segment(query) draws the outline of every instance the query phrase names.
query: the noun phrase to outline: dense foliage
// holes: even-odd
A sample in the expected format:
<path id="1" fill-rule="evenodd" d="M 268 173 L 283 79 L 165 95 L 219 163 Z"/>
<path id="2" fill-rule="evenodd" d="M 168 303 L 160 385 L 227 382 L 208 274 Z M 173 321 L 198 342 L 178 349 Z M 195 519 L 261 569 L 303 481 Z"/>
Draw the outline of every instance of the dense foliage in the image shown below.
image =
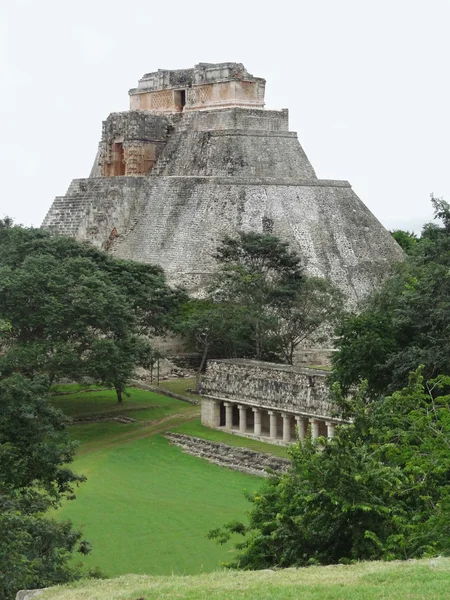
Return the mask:
<path id="1" fill-rule="evenodd" d="M 347 562 L 355 560 L 404 559 L 439 553 L 450 554 L 450 395 L 444 395 L 434 398 L 434 391 L 449 384 L 449 377 L 440 377 L 424 386 L 420 369 L 411 375 L 408 386 L 381 400 L 371 401 L 363 387 L 351 400 L 344 400 L 337 389 L 338 400 L 345 415 L 354 417 L 354 424 L 338 427 L 335 439 L 300 442 L 291 448 L 292 467 L 288 473 L 271 476 L 259 492 L 249 497 L 253 505 L 248 526 L 241 523 L 232 523 L 211 532 L 209 536 L 224 544 L 233 533 L 245 535 L 245 541 L 239 545 L 240 553 L 232 566 L 245 569 L 253 569 Z"/>
<path id="2" fill-rule="evenodd" d="M 69 441 L 66 426 L 66 418 L 51 406 L 47 395 L 48 381 L 44 378 L 37 377 L 32 380 L 17 374 L 0 380 L 0 599 L 5 600 L 13 598 L 17 589 L 42 587 L 72 579 L 76 574 L 75 570 L 68 566 L 68 559 L 75 548 L 82 552 L 88 552 L 89 546 L 81 540 L 81 533 L 73 529 L 70 523 L 59 523 L 45 516 L 47 510 L 58 506 L 62 498 L 73 498 L 75 486 L 85 479 L 73 473 L 67 465 L 73 460 L 74 444 Z"/>
<path id="3" fill-rule="evenodd" d="M 367 379 L 370 394 L 374 396 L 383 393 L 389 393 L 406 385 L 408 373 L 423 363 L 425 378 L 432 378 L 442 373 L 450 376 L 450 207 L 444 200 L 432 198 L 435 214 L 442 224 L 429 224 L 424 227 L 421 238 L 414 245 L 405 261 L 397 267 L 395 274 L 387 281 L 380 291 L 371 297 L 358 315 L 348 317 L 338 329 L 339 344 L 338 351 L 334 357 L 334 376 L 345 391 Z"/>
<path id="4" fill-rule="evenodd" d="M 4 337 L 2 355 L 0 359 L 0 374 L 4 377 L 18 371 L 29 377 L 45 372 L 50 383 L 56 377 L 67 377 L 77 381 L 89 376 L 114 388 L 120 401 L 127 380 L 137 364 L 145 366 L 152 361 L 153 351 L 148 338 L 164 333 L 172 324 L 185 298 L 184 292 L 167 286 L 161 268 L 150 265 L 116 260 L 90 246 L 82 244 L 70 238 L 56 237 L 45 231 L 12 226 L 8 220 L 0 223 L 0 320 L 9 323 L 9 329 Z"/>
<path id="5" fill-rule="evenodd" d="M 117 260 L 92 247 L 68 238 L 54 236 L 45 231 L 14 226 L 9 218 L 0 222 L 0 599 L 11 599 L 19 588 L 42 587 L 70 580 L 78 574 L 68 563 L 72 551 L 89 552 L 89 543 L 81 541 L 81 533 L 73 529 L 71 523 L 59 523 L 48 517 L 48 511 L 57 507 L 63 498 L 73 499 L 75 486 L 85 478 L 74 474 L 68 466 L 73 459 L 74 445 L 69 442 L 64 415 L 52 408 L 48 396 L 52 381 L 64 377 L 78 382 L 90 378 L 116 390 L 119 403 L 126 384 L 137 365 L 147 366 L 155 358 L 150 339 L 170 329 L 186 298 L 184 291 L 169 288 L 159 267 Z"/>
<path id="6" fill-rule="evenodd" d="M 328 280 L 306 276 L 299 256 L 275 235 L 252 232 L 242 232 L 235 238 L 225 237 L 217 251 L 216 257 L 218 269 L 210 285 L 207 298 L 197 302 L 193 300 L 183 322 L 183 331 L 189 343 L 202 353 L 202 366 L 207 355 L 235 357 L 247 357 L 292 363 L 295 350 L 300 343 L 315 336 L 316 341 L 327 334 L 325 326 L 334 323 L 342 311 L 342 295 Z"/>
<path id="7" fill-rule="evenodd" d="M 414 253 L 415 248 L 418 241 L 418 236 L 413 232 L 406 231 L 402 230 L 394 230 L 390 232 L 392 236 L 401 247 L 406 254 Z"/>

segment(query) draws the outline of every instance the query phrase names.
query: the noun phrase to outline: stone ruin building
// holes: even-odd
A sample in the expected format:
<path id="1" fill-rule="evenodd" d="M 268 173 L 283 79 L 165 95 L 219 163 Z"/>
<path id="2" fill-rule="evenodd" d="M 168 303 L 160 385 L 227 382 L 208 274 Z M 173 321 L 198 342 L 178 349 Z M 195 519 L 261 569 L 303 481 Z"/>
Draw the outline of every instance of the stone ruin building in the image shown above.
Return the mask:
<path id="1" fill-rule="evenodd" d="M 302 257 L 310 274 L 328 277 L 340 286 L 352 305 L 377 286 L 392 262 L 401 259 L 402 252 L 394 240 L 356 195 L 348 182 L 318 179 L 294 132 L 289 131 L 288 110 L 266 110 L 264 106 L 265 80 L 251 75 L 241 63 L 201 64 L 182 70 L 162 70 L 144 75 L 135 89 L 130 90 L 130 111 L 112 114 L 104 121 L 100 145 L 90 176 L 73 180 L 65 196 L 57 197 L 44 220 L 43 227 L 103 247 L 117 257 L 158 264 L 163 267 L 170 282 L 184 285 L 193 292 L 201 290 L 214 267 L 212 255 L 223 236 L 242 230 L 272 232 L 288 242 Z"/>
<path id="2" fill-rule="evenodd" d="M 210 360 L 201 384 L 202 404 L 201 420 L 203 425 L 267 442 L 286 446 L 297 439 L 304 440 L 309 430 L 313 439 L 322 436 L 333 438 L 336 425 L 344 422 L 337 414 L 336 409 L 330 401 L 326 378 L 329 372 L 317 369 L 239 359 L 231 360 Z"/>

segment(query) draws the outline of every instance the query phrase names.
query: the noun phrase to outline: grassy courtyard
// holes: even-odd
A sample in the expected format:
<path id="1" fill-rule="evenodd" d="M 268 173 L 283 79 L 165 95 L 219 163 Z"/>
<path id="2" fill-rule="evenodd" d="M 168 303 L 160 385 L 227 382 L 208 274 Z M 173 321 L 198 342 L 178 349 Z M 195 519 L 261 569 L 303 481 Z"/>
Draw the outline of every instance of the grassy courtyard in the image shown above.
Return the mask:
<path id="1" fill-rule="evenodd" d="M 114 393 L 107 391 L 89 391 L 54 397 L 54 403 L 75 420 L 87 416 L 91 418 L 122 415 L 136 419 L 128 424 L 107 420 L 71 425 L 71 437 L 80 441 L 73 469 L 87 476 L 88 481 L 77 490 L 77 500 L 65 503 L 57 513 L 59 519 L 69 519 L 83 529 L 84 535 L 92 544 L 93 552 L 81 561 L 88 567 L 99 567 L 107 577 L 131 573 L 158 575 L 169 574 L 192 574 L 213 571 L 230 558 L 230 548 L 220 547 L 205 538 L 208 530 L 230 520 L 244 517 L 249 505 L 244 496 L 244 490 L 253 491 L 261 484 L 261 479 L 212 465 L 204 460 L 184 454 L 176 447 L 169 444 L 162 434 L 168 430 L 180 430 L 192 423 L 192 434 L 198 435 L 200 407 L 147 391 L 132 389 L 122 406 L 117 405 Z M 235 436 L 223 434 L 234 441 L 241 440 Z M 74 561 L 82 559 L 79 554 Z"/>
<path id="2" fill-rule="evenodd" d="M 439 558 L 426 560 L 385 563 L 379 562 L 369 562 L 346 566 L 313 567 L 301 569 L 270 570 L 247 572 L 226 571 L 187 577 L 174 576 L 166 577 L 153 577 L 132 575 L 106 581 L 84 581 L 65 587 L 50 589 L 39 598 L 43 600 L 155 600 L 228 600 L 232 599 L 249 600 L 442 600 L 448 600 L 450 585 L 450 558 Z"/>

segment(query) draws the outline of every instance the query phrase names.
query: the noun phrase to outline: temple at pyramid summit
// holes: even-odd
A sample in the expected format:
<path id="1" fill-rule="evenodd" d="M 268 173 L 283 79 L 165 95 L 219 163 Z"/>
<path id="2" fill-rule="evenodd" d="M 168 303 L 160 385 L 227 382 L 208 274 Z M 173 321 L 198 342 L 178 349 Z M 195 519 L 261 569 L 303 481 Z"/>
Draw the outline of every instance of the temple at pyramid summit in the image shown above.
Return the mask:
<path id="1" fill-rule="evenodd" d="M 213 253 L 224 235 L 244 231 L 272 232 L 288 242 L 302 256 L 308 273 L 330 278 L 344 291 L 351 306 L 378 286 L 392 263 L 402 258 L 402 251 L 390 235 L 356 195 L 347 181 L 318 179 L 295 133 L 289 130 L 288 110 L 267 110 L 264 102 L 265 80 L 251 75 L 241 63 L 200 64 L 191 69 L 158 71 L 144 75 L 130 92 L 130 111 L 110 114 L 103 124 L 102 137 L 92 170 L 87 178 L 73 180 L 65 195 L 55 199 L 42 225 L 53 232 L 88 241 L 118 257 L 162 265 L 170 282 L 183 285 L 194 293 L 204 286 L 215 267 Z"/>

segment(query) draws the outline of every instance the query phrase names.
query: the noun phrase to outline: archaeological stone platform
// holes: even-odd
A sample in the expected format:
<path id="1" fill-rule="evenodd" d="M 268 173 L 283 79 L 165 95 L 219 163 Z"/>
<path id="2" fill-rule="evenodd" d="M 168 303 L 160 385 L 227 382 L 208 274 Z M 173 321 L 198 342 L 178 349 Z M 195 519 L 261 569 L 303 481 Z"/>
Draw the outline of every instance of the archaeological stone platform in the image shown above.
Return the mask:
<path id="1" fill-rule="evenodd" d="M 248 73 L 241 63 L 200 64 L 193 68 L 173 71 L 162 70 L 144 75 L 136 88 L 130 90 L 130 111 L 111 114 L 103 124 L 102 138 L 90 176 L 72 182 L 66 194 L 55 199 L 43 223 L 44 228 L 90 242 L 122 258 L 157 264 L 163 267 L 170 282 L 184 285 L 193 292 L 201 290 L 215 268 L 213 254 L 223 235 L 242 231 L 272 232 L 288 242 L 300 254 L 309 274 L 330 278 L 343 290 L 351 307 L 379 285 L 393 263 L 403 258 L 401 249 L 354 192 L 348 182 L 318 179 L 295 133 L 289 131 L 288 110 L 267 110 L 264 106 L 265 81 Z"/>
<path id="2" fill-rule="evenodd" d="M 331 402 L 326 381 L 330 371 L 242 359 L 210 360 L 202 380 L 200 392 L 202 396 L 201 420 L 203 425 L 275 444 L 286 445 L 298 439 L 304 440 L 309 431 L 313 439 L 322 436 L 333 438 L 336 426 L 346 422 L 340 417 L 336 406 Z"/>

